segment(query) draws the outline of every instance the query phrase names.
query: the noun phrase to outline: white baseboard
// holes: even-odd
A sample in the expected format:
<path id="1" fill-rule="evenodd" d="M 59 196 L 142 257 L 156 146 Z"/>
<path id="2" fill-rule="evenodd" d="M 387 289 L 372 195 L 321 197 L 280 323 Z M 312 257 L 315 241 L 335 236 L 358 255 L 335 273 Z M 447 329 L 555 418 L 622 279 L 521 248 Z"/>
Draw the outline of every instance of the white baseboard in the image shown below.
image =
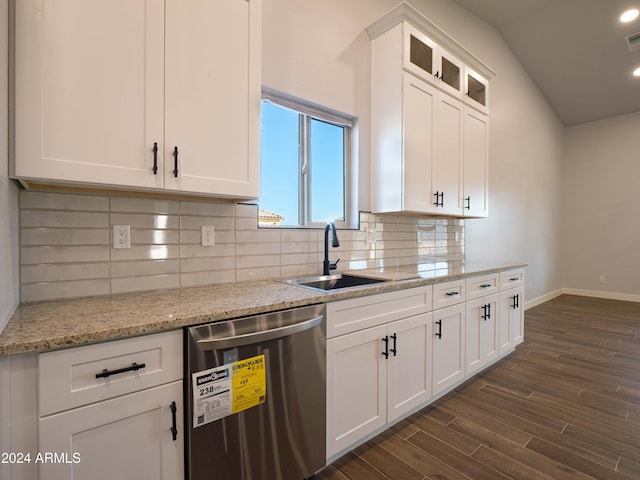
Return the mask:
<path id="1" fill-rule="evenodd" d="M 551 300 L 565 293 L 564 289 L 558 289 L 531 300 L 525 301 L 525 311 L 536 306 Z"/>
<path id="2" fill-rule="evenodd" d="M 598 291 L 579 289 L 567 288 L 563 288 L 561 293 L 566 294 L 584 296 L 599 298 L 618 300 L 634 302 L 640 302 L 640 295 Z"/>

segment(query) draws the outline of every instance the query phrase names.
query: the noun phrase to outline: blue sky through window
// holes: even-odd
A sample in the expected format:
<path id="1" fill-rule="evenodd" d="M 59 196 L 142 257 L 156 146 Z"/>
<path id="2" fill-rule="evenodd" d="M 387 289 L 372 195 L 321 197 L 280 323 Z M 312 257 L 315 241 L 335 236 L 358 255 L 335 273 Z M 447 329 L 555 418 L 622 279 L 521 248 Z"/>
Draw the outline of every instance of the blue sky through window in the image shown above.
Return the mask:
<path id="1" fill-rule="evenodd" d="M 299 218 L 300 174 L 299 144 L 305 139 L 300 127 L 304 115 L 263 100 L 262 104 L 261 135 L 261 197 L 259 203 L 260 208 L 284 216 L 281 226 L 301 225 L 303 220 Z M 307 222 L 317 222 L 323 224 L 329 221 L 343 221 L 345 214 L 344 171 L 345 153 L 344 127 L 311 118 L 309 122 L 309 179 L 307 200 L 311 203 L 309 208 L 310 218 Z"/>

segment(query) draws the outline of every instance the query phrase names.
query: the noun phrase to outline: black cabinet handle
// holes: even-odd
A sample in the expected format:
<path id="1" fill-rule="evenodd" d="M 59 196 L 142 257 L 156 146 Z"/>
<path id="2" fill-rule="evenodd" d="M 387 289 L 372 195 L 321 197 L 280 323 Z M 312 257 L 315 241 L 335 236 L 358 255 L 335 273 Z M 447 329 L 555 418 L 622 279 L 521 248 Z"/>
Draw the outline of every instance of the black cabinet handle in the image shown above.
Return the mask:
<path id="1" fill-rule="evenodd" d="M 385 348 L 383 352 L 381 354 L 385 356 L 385 360 L 389 358 L 389 346 L 388 344 L 389 340 L 388 336 L 386 336 L 381 340 L 384 342 L 385 346 Z"/>
<path id="2" fill-rule="evenodd" d="M 154 161 L 153 166 L 153 171 L 154 175 L 156 175 L 158 170 L 157 153 L 158 151 L 158 146 L 157 142 L 154 142 L 153 151 L 153 157 Z"/>
<path id="3" fill-rule="evenodd" d="M 508 279 L 513 282 L 513 281 L 517 281 L 521 279 L 518 277 L 511 277 L 513 278 Z"/>
<path id="4" fill-rule="evenodd" d="M 488 288 L 492 286 L 492 284 L 481 284 L 480 287 L 483 288 Z"/>
<path id="5" fill-rule="evenodd" d="M 437 332 L 436 332 L 435 336 L 441 339 L 442 337 L 442 320 L 439 320 L 435 322 L 439 327 Z"/>
<path id="6" fill-rule="evenodd" d="M 175 145 L 173 153 L 174 157 L 174 169 L 173 171 L 174 177 L 178 177 L 178 155 L 179 153 L 177 145 L 176 147 Z"/>
<path id="7" fill-rule="evenodd" d="M 459 295 L 459 292 L 455 291 L 451 291 L 453 292 L 446 292 L 446 295 L 450 297 L 454 296 Z"/>
<path id="8" fill-rule="evenodd" d="M 489 304 L 491 303 L 487 304 L 487 319 L 491 319 L 491 304 Z"/>
<path id="9" fill-rule="evenodd" d="M 469 196 L 465 198 L 465 200 L 467 203 L 466 207 L 464 207 L 468 210 L 470 210 L 470 196 Z"/>
<path id="10" fill-rule="evenodd" d="M 177 408 L 176 403 L 177 402 L 173 401 L 170 406 L 170 407 L 172 414 L 172 426 L 171 430 L 173 441 L 177 441 Z"/>
<path id="11" fill-rule="evenodd" d="M 437 207 L 440 206 L 439 203 L 439 191 L 436 191 L 435 195 L 434 193 L 435 199 L 434 205 Z"/>
<path id="12" fill-rule="evenodd" d="M 512 297 L 513 299 L 513 303 L 512 307 L 514 310 L 519 308 L 519 294 L 517 294 Z"/>
<path id="13" fill-rule="evenodd" d="M 397 336 L 395 332 L 391 337 L 393 340 L 393 347 L 390 351 L 392 352 L 394 357 L 397 355 Z"/>
<path id="14" fill-rule="evenodd" d="M 136 371 L 146 367 L 146 364 L 142 363 L 143 364 L 138 364 L 134 362 L 131 366 L 126 367 L 114 370 L 103 369 L 102 372 L 96 374 L 94 378 L 106 378 L 112 375 L 123 373 L 130 371 Z"/>
<path id="15" fill-rule="evenodd" d="M 444 207 L 444 192 L 441 192 L 440 195 L 440 205 L 438 206 Z"/>
<path id="16" fill-rule="evenodd" d="M 482 316 L 481 314 L 480 318 L 486 321 L 487 317 L 487 306 L 486 304 L 481 307 L 483 311 Z"/>

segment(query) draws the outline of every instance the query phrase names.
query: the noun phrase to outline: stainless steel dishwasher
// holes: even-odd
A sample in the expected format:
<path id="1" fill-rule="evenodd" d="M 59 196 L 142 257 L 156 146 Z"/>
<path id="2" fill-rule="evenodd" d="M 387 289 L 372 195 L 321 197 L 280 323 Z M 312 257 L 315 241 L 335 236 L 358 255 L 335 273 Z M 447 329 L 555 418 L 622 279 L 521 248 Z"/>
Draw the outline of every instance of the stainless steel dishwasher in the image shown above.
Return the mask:
<path id="1" fill-rule="evenodd" d="M 325 397 L 326 353 L 325 309 L 323 305 L 306 307 L 186 328 L 185 394 L 186 416 L 186 471 L 190 480 L 200 480 L 216 478 L 231 480 L 300 480 L 310 476 L 326 464 L 326 401 Z"/>

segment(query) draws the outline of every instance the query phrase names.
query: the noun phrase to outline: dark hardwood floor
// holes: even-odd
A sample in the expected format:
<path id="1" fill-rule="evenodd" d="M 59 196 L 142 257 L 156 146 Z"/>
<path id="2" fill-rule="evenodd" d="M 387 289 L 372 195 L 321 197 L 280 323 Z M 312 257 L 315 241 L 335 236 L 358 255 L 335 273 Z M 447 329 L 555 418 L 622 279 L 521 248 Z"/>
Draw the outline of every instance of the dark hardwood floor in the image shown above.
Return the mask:
<path id="1" fill-rule="evenodd" d="M 564 295 L 525 312 L 525 340 L 514 353 L 454 390 L 446 396 L 343 457 L 314 476 L 314 480 L 432 479 L 491 480 L 511 479 L 536 480 L 619 480 L 640 479 L 640 303 L 625 302 Z"/>

